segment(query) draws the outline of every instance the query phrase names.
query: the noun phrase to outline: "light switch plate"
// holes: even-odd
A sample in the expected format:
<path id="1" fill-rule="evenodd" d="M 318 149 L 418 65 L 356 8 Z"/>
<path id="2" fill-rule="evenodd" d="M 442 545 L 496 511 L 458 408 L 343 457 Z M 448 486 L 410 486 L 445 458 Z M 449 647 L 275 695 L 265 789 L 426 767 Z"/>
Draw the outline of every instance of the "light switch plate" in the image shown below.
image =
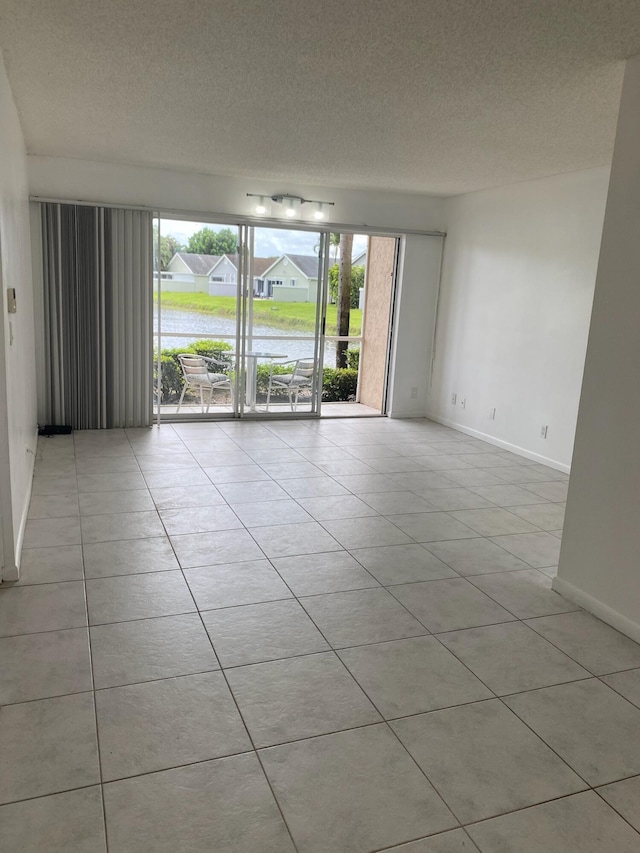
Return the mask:
<path id="1" fill-rule="evenodd" d="M 17 312 L 16 293 L 15 288 L 7 288 L 7 310 L 9 314 L 14 314 Z"/>

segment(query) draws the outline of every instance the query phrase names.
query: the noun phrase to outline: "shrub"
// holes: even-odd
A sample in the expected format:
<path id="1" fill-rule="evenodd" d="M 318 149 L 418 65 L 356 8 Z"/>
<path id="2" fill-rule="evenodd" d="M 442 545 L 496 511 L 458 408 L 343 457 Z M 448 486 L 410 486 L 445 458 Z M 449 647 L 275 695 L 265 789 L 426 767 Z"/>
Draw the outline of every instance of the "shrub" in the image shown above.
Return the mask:
<path id="1" fill-rule="evenodd" d="M 190 352 L 207 357 L 216 359 L 225 362 L 231 367 L 233 359 L 224 354 L 233 349 L 232 345 L 226 342 L 207 340 L 203 340 L 195 342 L 182 351 Z"/>
<path id="2" fill-rule="evenodd" d="M 325 368 L 323 372 L 323 380 L 322 401 L 327 402 L 350 401 L 355 400 L 357 388 L 358 371 L 350 368 L 343 369 L 333 368 Z"/>
<path id="3" fill-rule="evenodd" d="M 257 395 L 263 394 L 265 397 L 268 391 L 270 371 L 270 365 L 262 363 L 257 365 Z M 293 365 L 284 366 L 276 364 L 273 365 L 273 375 L 277 375 L 292 374 Z M 271 394 L 276 394 L 283 389 L 274 389 Z"/>
<path id="4" fill-rule="evenodd" d="M 350 368 L 345 369 L 325 368 L 323 372 L 322 385 L 322 400 L 326 402 L 351 401 L 355 400 L 357 388 L 358 370 Z M 269 364 L 258 365 L 257 380 L 257 393 L 265 397 L 268 391 L 269 377 Z M 291 373 L 291 366 L 286 367 L 273 365 L 273 375 Z M 271 398 L 287 394 L 287 390 L 280 388 L 273 388 Z M 308 394 L 308 388 L 303 393 Z"/>
<path id="5" fill-rule="evenodd" d="M 322 400 L 326 402 L 349 401 L 355 400 L 357 385 L 358 373 L 357 369 L 348 369 L 325 368 L 323 372 L 322 385 Z M 257 394 L 266 398 L 269 381 L 269 364 L 258 365 L 257 382 Z M 291 373 L 291 366 L 286 367 L 278 365 L 273 365 L 273 375 Z M 285 388 L 273 388 L 272 393 L 272 398 L 288 394 Z M 304 394 L 308 394 L 309 390 L 305 388 Z"/>
<path id="6" fill-rule="evenodd" d="M 161 353 L 162 385 L 162 403 L 174 403 L 179 400 L 183 387 L 183 378 L 178 355 L 187 352 L 214 358 L 226 362 L 228 366 L 226 372 L 232 373 L 233 359 L 224 354 L 233 348 L 227 342 L 202 340 L 184 347 L 164 348 Z M 359 349 L 348 350 L 349 369 L 324 368 L 323 375 L 322 400 L 326 402 L 354 401 L 357 389 Z M 266 398 L 269 382 L 270 364 L 257 364 L 257 391 L 258 397 Z M 273 364 L 273 375 L 291 373 L 292 366 Z M 157 350 L 154 355 L 154 383 L 157 383 Z M 283 389 L 273 389 L 272 397 L 288 393 Z"/>
<path id="7" fill-rule="evenodd" d="M 359 364 L 360 348 L 354 348 L 352 349 L 348 349 L 346 353 L 347 357 L 347 366 L 349 369 L 358 370 Z"/>

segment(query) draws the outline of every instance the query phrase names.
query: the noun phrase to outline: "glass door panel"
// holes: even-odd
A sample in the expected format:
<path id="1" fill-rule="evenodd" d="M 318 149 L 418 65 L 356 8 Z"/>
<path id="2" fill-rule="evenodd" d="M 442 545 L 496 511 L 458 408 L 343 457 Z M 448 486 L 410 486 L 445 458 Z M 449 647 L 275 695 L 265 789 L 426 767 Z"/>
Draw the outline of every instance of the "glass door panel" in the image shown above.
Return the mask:
<path id="1" fill-rule="evenodd" d="M 324 323 L 327 237 L 326 233 L 271 227 L 249 228 L 241 254 L 242 284 L 242 325 L 238 398 L 240 416 L 245 417 L 279 417 L 313 416 L 319 414 L 322 385 L 323 342 L 322 333 Z"/>
<path id="2" fill-rule="evenodd" d="M 205 419 L 237 416 L 236 365 L 240 327 L 240 265 L 238 253 L 239 227 L 169 218 L 155 218 L 154 223 L 154 404 L 156 415 L 176 419 Z"/>

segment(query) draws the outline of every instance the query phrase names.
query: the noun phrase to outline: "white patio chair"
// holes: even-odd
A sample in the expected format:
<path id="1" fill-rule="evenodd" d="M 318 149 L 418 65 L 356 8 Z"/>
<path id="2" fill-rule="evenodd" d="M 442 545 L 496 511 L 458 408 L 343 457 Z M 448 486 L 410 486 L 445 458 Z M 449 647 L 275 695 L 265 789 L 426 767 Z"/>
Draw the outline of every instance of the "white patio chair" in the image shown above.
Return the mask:
<path id="1" fill-rule="evenodd" d="M 266 410 L 269 410 L 272 389 L 287 389 L 291 410 L 296 412 L 299 394 L 302 389 L 312 387 L 315 365 L 314 359 L 298 359 L 282 363 L 276 366 L 280 367 L 292 365 L 291 373 L 282 374 L 273 372 L 274 362 L 271 363 L 270 368 L 269 382 L 266 405 Z"/>
<path id="2" fill-rule="evenodd" d="M 213 398 L 213 391 L 217 388 L 223 388 L 229 390 L 232 396 L 232 406 L 233 404 L 233 389 L 230 376 L 219 369 L 229 369 L 228 363 L 212 358 L 194 354 L 185 353 L 178 356 L 183 374 L 184 385 L 176 413 L 180 411 L 186 392 L 189 388 L 199 390 L 202 413 L 205 413 L 204 402 L 204 396 L 207 391 L 209 395 L 206 407 L 207 414 Z M 219 373 L 212 370 L 217 366 Z"/>

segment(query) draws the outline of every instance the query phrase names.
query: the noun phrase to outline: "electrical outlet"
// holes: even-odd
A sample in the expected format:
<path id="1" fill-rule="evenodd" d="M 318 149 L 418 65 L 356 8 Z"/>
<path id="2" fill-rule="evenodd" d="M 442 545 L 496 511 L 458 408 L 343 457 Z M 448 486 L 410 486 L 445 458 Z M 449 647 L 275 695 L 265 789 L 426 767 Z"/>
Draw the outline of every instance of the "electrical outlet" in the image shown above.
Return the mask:
<path id="1" fill-rule="evenodd" d="M 459 405 L 464 409 L 466 406 L 466 398 L 464 398 L 460 400 Z"/>
<path id="2" fill-rule="evenodd" d="M 492 408 L 489 413 L 489 419 L 491 420 L 495 420 L 496 416 L 496 408 Z"/>
<path id="3" fill-rule="evenodd" d="M 418 395 L 418 387 L 414 385 L 411 389 L 411 397 L 412 399 L 416 399 Z"/>
<path id="4" fill-rule="evenodd" d="M 542 425 L 540 431 L 540 438 L 547 439 L 548 425 Z"/>
<path id="5" fill-rule="evenodd" d="M 451 403 L 452 405 L 456 405 L 457 400 L 457 396 L 456 393 L 453 393 L 451 397 Z"/>

